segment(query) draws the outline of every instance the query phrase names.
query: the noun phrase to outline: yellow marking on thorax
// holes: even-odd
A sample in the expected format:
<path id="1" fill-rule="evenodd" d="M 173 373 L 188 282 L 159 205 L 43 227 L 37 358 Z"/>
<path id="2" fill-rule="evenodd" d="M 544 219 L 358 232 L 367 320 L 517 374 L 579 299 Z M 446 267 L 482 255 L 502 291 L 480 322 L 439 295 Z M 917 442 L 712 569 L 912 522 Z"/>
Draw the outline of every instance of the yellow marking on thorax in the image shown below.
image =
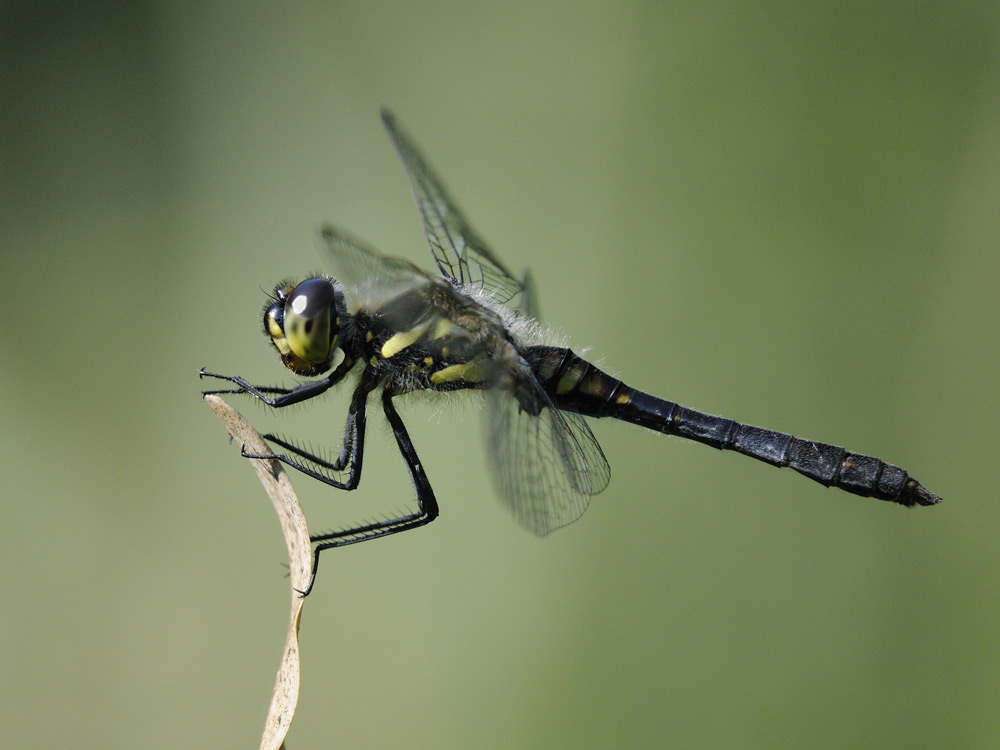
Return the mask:
<path id="1" fill-rule="evenodd" d="M 441 317 L 429 337 L 430 340 L 437 340 L 442 338 L 450 333 L 453 325 L 447 318 Z"/>
<path id="2" fill-rule="evenodd" d="M 431 374 L 429 379 L 432 383 L 437 384 L 462 380 L 469 382 L 481 382 L 485 376 L 485 371 L 483 359 L 478 357 L 467 362 L 451 365 Z"/>
<path id="3" fill-rule="evenodd" d="M 406 331 L 399 331 L 389 338 L 381 347 L 381 356 L 388 360 L 396 354 L 410 346 L 422 336 L 427 329 L 428 325 L 424 324 L 415 327 Z"/>

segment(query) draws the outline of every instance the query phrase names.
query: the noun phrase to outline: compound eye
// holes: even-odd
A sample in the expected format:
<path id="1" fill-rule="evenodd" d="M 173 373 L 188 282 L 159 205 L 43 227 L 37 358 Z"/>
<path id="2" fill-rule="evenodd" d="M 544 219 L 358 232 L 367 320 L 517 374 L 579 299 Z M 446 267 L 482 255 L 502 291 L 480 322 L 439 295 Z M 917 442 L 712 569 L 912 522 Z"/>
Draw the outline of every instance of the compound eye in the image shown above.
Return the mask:
<path id="1" fill-rule="evenodd" d="M 287 344 L 293 354 L 301 361 L 313 365 L 320 365 L 330 360 L 338 336 L 338 322 L 333 284 L 320 276 L 303 281 L 290 291 L 284 301 L 282 327 Z"/>

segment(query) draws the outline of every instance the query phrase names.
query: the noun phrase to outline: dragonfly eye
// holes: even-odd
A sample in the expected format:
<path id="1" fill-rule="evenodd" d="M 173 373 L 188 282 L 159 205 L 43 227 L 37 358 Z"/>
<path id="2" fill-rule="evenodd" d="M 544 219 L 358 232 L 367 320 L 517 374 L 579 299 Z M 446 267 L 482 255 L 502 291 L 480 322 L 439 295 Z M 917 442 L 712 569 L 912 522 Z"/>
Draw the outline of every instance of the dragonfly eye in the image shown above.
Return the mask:
<path id="1" fill-rule="evenodd" d="M 333 284 L 327 278 L 313 277 L 302 282 L 293 288 L 287 285 L 280 285 L 275 291 L 274 301 L 266 309 L 264 315 L 265 330 L 278 350 L 285 365 L 294 372 L 301 375 L 316 375 L 327 369 L 333 357 L 339 330 L 339 321 Z"/>

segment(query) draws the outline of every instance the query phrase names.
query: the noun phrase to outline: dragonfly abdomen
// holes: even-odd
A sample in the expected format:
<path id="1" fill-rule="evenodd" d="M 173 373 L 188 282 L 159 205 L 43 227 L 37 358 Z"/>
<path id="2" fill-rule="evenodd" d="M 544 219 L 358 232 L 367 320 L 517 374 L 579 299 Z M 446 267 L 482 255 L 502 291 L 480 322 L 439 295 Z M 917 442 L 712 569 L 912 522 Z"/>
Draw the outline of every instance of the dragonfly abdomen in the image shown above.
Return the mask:
<path id="1" fill-rule="evenodd" d="M 732 450 L 778 467 L 789 467 L 823 485 L 836 487 L 861 496 L 891 501 L 907 506 L 937 504 L 941 499 L 908 476 L 905 470 L 874 457 L 850 452 L 841 447 L 798 438 L 789 434 L 744 424 L 684 407 L 632 388 L 600 370 L 568 349 L 552 347 L 532 347 L 530 359 L 537 376 L 557 407 L 574 411 L 593 417 L 611 417 L 667 434 L 677 435 L 723 450 Z"/>

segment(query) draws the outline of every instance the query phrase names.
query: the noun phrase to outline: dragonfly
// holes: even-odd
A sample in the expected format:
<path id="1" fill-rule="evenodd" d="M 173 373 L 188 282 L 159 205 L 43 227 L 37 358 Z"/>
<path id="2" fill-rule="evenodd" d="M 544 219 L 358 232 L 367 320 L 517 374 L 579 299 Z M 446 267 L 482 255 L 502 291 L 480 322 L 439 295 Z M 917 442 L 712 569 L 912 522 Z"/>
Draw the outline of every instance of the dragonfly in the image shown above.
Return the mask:
<path id="1" fill-rule="evenodd" d="M 262 315 L 265 334 L 287 369 L 306 380 L 291 388 L 253 385 L 243 378 L 200 370 L 200 376 L 229 382 L 229 388 L 204 393 L 245 394 L 277 409 L 315 399 L 352 375 L 355 383 L 339 452 L 319 455 L 293 440 L 273 434 L 263 436 L 277 449 L 270 455 L 243 453 L 246 458 L 278 461 L 337 489 L 355 490 L 362 476 L 368 400 L 378 398 L 410 477 L 417 507 L 387 518 L 313 536 L 313 573 L 305 596 L 314 585 L 320 552 L 425 526 L 438 518 L 440 506 L 395 403 L 397 398 L 416 392 L 476 392 L 485 399 L 485 435 L 490 465 L 500 497 L 520 524 L 541 537 L 580 518 L 592 497 L 608 487 L 611 468 L 586 418 L 610 418 L 748 456 L 778 467 L 789 467 L 823 485 L 905 506 L 932 506 L 941 500 L 899 467 L 870 456 L 687 408 L 626 385 L 565 346 L 555 344 L 537 318 L 537 303 L 530 275 L 515 276 L 473 228 L 416 145 L 391 112 L 383 109 L 382 119 L 407 174 L 438 274 L 427 273 L 405 260 L 384 255 L 342 229 L 325 225 L 319 242 L 337 276 L 317 274 L 297 283 L 281 281 L 266 300 Z"/>

